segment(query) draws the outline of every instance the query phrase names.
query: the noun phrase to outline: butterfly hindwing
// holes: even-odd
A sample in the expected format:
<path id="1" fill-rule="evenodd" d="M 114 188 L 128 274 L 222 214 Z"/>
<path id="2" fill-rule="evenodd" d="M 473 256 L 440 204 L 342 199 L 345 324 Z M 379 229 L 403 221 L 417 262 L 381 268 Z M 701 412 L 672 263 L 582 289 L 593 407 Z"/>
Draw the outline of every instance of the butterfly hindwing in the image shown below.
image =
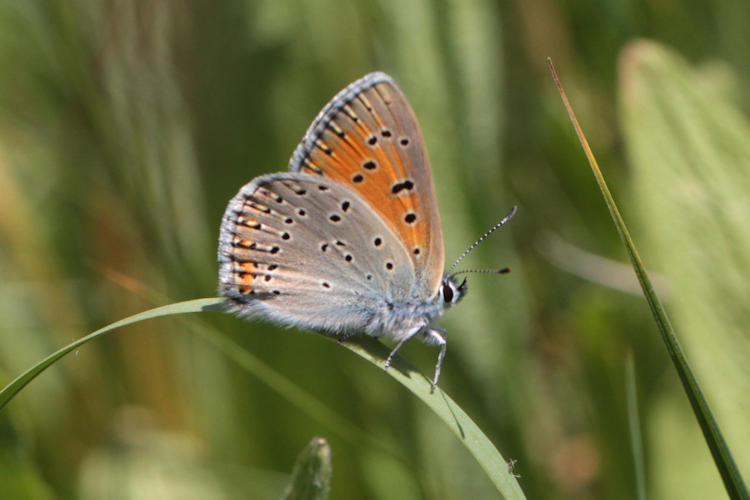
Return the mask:
<path id="1" fill-rule="evenodd" d="M 315 175 L 286 173 L 261 176 L 242 188 L 229 204 L 222 223 L 219 251 L 221 293 L 231 299 L 235 311 L 249 316 L 260 315 L 285 324 L 332 332 L 366 331 L 379 311 L 384 310 L 390 301 L 407 300 L 415 284 L 414 270 L 406 250 L 399 238 L 360 195 L 337 182 Z"/>
<path id="2" fill-rule="evenodd" d="M 402 242 L 407 251 L 420 287 L 417 294 L 424 299 L 434 296 L 441 281 L 444 264 L 444 255 L 441 225 L 428 159 L 422 135 L 415 116 L 403 93 L 391 78 L 382 73 L 372 73 L 353 83 L 339 93 L 322 111 L 310 127 L 290 162 L 290 171 L 322 176 L 341 183 L 359 194 L 366 203 L 375 210 Z"/>

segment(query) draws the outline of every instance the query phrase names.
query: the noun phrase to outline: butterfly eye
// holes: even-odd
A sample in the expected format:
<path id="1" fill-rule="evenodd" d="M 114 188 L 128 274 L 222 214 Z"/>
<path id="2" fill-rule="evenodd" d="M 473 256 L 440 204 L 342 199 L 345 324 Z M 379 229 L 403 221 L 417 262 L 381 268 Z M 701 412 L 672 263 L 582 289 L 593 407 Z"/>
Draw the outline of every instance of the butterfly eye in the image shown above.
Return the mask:
<path id="1" fill-rule="evenodd" d="M 447 283 L 443 284 L 443 297 L 444 301 L 446 304 L 450 304 L 453 300 L 454 294 L 452 287 Z"/>

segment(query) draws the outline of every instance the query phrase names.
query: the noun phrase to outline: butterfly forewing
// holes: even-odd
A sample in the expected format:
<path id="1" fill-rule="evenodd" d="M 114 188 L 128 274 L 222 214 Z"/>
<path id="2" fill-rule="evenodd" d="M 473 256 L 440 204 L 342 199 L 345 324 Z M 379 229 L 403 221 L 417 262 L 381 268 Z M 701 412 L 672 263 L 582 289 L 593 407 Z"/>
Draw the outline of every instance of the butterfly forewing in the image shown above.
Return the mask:
<path id="1" fill-rule="evenodd" d="M 360 195 L 337 182 L 306 174 L 287 173 L 262 176 L 243 187 L 227 208 L 222 225 L 219 252 L 221 293 L 233 300 L 235 311 L 248 315 L 258 314 L 281 322 L 329 332 L 366 331 L 377 312 L 386 308 L 389 301 L 407 300 L 414 286 L 415 274 L 404 246 L 390 228 Z"/>
<path id="2" fill-rule="evenodd" d="M 355 82 L 339 93 L 323 110 L 311 126 L 290 161 L 290 171 L 326 177 L 343 184 L 359 194 L 379 215 L 404 244 L 413 265 L 419 288 L 418 295 L 424 298 L 432 297 L 440 284 L 444 265 L 444 253 L 440 219 L 427 155 L 422 135 L 414 113 L 402 92 L 391 78 L 382 73 L 372 73 Z"/>

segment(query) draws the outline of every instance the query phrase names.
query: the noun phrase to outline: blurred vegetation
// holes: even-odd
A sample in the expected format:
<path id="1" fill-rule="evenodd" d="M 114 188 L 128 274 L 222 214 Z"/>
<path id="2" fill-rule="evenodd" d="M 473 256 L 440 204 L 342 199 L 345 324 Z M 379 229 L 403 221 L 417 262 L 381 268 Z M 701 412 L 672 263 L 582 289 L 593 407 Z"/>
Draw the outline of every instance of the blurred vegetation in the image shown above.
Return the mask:
<path id="1" fill-rule="evenodd" d="M 242 184 L 262 173 L 284 170 L 292 150 L 319 109 L 344 85 L 375 68 L 393 74 L 409 97 L 422 124 L 434 171 L 449 261 L 516 203 L 520 214 L 470 257 L 472 267 L 513 267 L 508 277 L 472 277 L 470 294 L 443 320 L 451 339 L 440 383 L 514 464 L 528 498 L 632 498 L 636 493 L 625 379 L 627 353 L 633 350 L 647 493 L 654 498 L 716 498 L 724 489 L 645 305 L 631 272 L 618 266 L 626 257 L 545 67 L 551 55 L 648 268 L 661 275 L 666 306 L 746 480 L 750 472 L 750 392 L 748 316 L 750 137 L 746 22 L 750 5 L 739 2 L 587 2 L 519 1 L 352 2 L 84 0 L 1 2 L 0 6 L 0 385 L 69 341 L 110 322 L 158 304 L 215 294 L 217 228 L 226 203 Z M 381 371 L 315 335 L 213 314 L 188 323 L 166 319 L 142 323 L 81 349 L 34 381 L 0 415 L 0 483 L 9 498 L 280 498 L 290 481 L 295 458 L 314 435 L 326 437 L 332 462 L 331 498 L 495 498 L 497 492 L 473 459 L 436 417 Z M 278 373 L 248 371 L 195 332 L 216 328 Z M 402 355 L 429 372 L 436 350 L 415 342 Z M 293 382 L 308 399 L 290 399 L 275 376 Z M 320 418 L 319 404 L 341 419 Z"/>

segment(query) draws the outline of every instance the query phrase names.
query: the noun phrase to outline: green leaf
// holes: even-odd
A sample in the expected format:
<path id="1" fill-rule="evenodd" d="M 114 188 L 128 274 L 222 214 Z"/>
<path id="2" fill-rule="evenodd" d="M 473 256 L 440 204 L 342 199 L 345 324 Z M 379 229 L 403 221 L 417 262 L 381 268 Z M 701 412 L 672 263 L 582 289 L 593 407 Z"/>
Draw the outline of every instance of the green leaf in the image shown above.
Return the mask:
<path id="1" fill-rule="evenodd" d="M 330 492 L 332 471 L 330 447 L 324 438 L 314 438 L 299 455 L 295 464 L 292 474 L 292 481 L 282 496 L 282 500 L 325 500 Z"/>

